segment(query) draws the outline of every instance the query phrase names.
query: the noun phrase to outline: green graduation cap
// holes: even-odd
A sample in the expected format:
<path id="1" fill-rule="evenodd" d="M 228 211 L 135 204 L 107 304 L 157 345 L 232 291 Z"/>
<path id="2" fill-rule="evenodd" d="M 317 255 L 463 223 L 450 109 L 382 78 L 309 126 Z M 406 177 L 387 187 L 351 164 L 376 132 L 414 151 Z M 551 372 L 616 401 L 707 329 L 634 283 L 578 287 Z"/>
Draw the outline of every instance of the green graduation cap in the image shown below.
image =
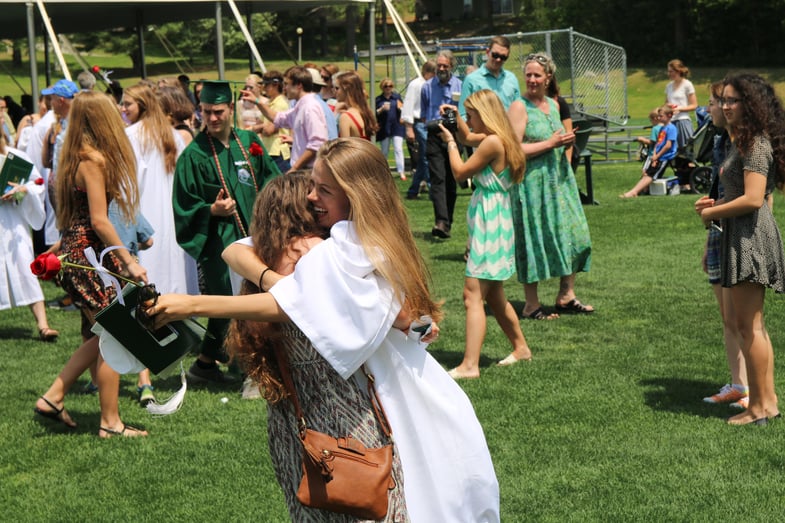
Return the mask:
<path id="1" fill-rule="evenodd" d="M 214 105 L 226 103 L 230 104 L 233 100 L 231 88 L 229 82 L 225 81 L 204 81 L 202 90 L 200 96 L 200 102 Z"/>

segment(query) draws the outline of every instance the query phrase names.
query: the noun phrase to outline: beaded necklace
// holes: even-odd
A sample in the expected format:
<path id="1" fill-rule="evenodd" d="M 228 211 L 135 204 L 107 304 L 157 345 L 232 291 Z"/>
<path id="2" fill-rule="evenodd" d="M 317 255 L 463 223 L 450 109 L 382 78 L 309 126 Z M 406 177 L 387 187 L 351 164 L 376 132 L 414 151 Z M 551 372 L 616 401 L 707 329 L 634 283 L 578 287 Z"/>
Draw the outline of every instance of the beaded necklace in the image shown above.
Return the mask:
<path id="1" fill-rule="evenodd" d="M 222 186 L 226 194 L 231 198 L 231 194 L 229 191 L 212 138 L 210 134 L 206 133 L 212 151 L 213 157 Z M 241 151 L 247 165 L 248 165 L 253 182 L 255 191 L 258 193 L 258 185 L 255 176 L 254 170 L 247 153 L 234 130 L 230 130 L 230 137 L 233 136 Z M 248 235 L 236 207 L 234 208 L 233 213 L 236 222 L 243 238 L 248 236 Z"/>

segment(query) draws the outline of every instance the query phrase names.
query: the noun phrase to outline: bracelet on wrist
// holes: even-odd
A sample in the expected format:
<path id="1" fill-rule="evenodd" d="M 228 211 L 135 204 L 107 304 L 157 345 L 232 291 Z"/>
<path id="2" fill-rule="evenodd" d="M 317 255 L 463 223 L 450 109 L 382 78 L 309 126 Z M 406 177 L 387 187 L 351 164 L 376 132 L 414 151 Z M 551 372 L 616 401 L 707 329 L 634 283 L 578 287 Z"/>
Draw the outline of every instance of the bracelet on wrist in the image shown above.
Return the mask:
<path id="1" fill-rule="evenodd" d="M 263 286 L 263 279 L 266 273 L 266 272 L 271 270 L 271 267 L 266 267 L 261 273 L 260 277 L 259 278 L 258 286 L 260 290 L 260 292 L 266 292 L 266 291 Z"/>

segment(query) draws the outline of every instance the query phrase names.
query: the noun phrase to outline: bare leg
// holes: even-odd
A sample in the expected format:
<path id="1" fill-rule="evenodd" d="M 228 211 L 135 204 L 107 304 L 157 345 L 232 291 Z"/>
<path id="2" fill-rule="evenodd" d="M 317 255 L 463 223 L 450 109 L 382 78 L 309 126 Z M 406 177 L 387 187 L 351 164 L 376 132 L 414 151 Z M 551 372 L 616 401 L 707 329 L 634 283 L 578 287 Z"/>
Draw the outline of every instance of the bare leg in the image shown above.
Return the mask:
<path id="1" fill-rule="evenodd" d="M 637 197 L 640 193 L 651 185 L 653 178 L 647 175 L 643 175 L 640 179 L 632 189 L 619 196 L 622 198 L 630 198 Z"/>
<path id="2" fill-rule="evenodd" d="M 29 306 L 34 317 L 36 321 L 37 327 L 39 332 L 50 328 L 48 322 L 46 313 L 46 309 L 43 301 L 39 301 L 34 303 Z"/>
<path id="3" fill-rule="evenodd" d="M 762 285 L 751 283 L 740 283 L 730 289 L 732 303 L 736 313 L 737 325 L 743 342 L 742 349 L 746 364 L 749 383 L 749 407 L 744 412 L 728 419 L 729 424 L 743 425 L 779 413 L 773 379 L 773 349 L 763 321 L 763 309 L 765 289 Z"/>
<path id="4" fill-rule="evenodd" d="M 729 288 L 723 288 L 718 284 L 712 285 L 718 302 L 723 322 L 723 334 L 727 360 L 731 374 L 732 384 L 747 386 L 748 384 L 746 367 L 743 353 L 741 349 L 742 341 L 736 326 L 735 314 Z"/>
<path id="5" fill-rule="evenodd" d="M 93 337 L 81 345 L 72 355 L 50 387 L 43 396 L 50 402 L 59 408 L 63 408 L 65 395 L 73 384 L 84 371 L 92 364 L 93 364 L 98 356 L 99 350 L 97 337 Z M 36 404 L 37 408 L 47 411 L 51 409 L 43 399 L 39 398 Z M 70 420 L 70 418 L 64 410 L 62 417 Z"/>
<path id="6" fill-rule="evenodd" d="M 577 299 L 574 289 L 576 275 L 574 273 L 569 275 L 561 277 L 559 289 L 555 302 L 557 306 L 565 306 L 573 300 Z M 594 310 L 593 306 L 584 304 L 582 305 L 590 311 Z"/>
<path id="7" fill-rule="evenodd" d="M 119 397 L 119 376 L 99 355 L 96 375 L 98 382 L 101 417 L 99 436 L 105 438 L 117 435 L 127 437 L 146 436 L 147 432 L 126 426 L 120 418 L 118 401 Z"/>
<path id="8" fill-rule="evenodd" d="M 150 373 L 149 369 L 145 369 L 139 373 L 137 383 L 137 387 L 141 387 L 144 385 L 151 385 Z"/>
<path id="9" fill-rule="evenodd" d="M 512 362 L 505 358 L 509 363 L 522 360 L 530 360 L 532 355 L 520 326 L 518 318 L 514 309 L 507 299 L 504 291 L 503 282 L 485 282 L 489 287 L 487 292 L 486 299 L 500 327 L 507 337 L 512 346 Z"/>
<path id="10" fill-rule="evenodd" d="M 523 285 L 524 289 L 525 303 L 522 313 L 525 316 L 529 316 L 542 307 L 538 296 L 538 282 L 534 282 L 532 283 L 524 283 Z M 559 314 L 551 313 L 544 318 L 549 320 L 558 318 Z"/>
<path id="11" fill-rule="evenodd" d="M 487 286 L 483 286 L 481 280 L 474 278 L 466 277 L 463 295 L 466 312 L 466 337 L 464 358 L 461 364 L 449 372 L 453 378 L 478 378 L 480 374 L 479 369 L 479 361 L 482 345 L 485 337 L 487 324 L 483 303 L 483 293 L 487 291 Z"/>

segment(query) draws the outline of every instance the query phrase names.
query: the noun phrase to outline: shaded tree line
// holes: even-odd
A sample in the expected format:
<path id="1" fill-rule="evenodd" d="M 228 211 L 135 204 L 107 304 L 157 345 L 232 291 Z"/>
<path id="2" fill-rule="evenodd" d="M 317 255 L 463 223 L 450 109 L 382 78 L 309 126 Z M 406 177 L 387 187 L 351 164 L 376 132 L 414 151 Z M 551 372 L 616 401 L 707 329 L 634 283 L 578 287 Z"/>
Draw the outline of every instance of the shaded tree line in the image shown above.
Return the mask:
<path id="1" fill-rule="evenodd" d="M 666 61 L 677 56 L 689 64 L 705 66 L 759 66 L 781 64 L 785 51 L 785 0 L 522 0 L 519 18 L 524 32 L 571 27 L 578 32 L 625 47 L 630 65 L 649 65 Z"/>

